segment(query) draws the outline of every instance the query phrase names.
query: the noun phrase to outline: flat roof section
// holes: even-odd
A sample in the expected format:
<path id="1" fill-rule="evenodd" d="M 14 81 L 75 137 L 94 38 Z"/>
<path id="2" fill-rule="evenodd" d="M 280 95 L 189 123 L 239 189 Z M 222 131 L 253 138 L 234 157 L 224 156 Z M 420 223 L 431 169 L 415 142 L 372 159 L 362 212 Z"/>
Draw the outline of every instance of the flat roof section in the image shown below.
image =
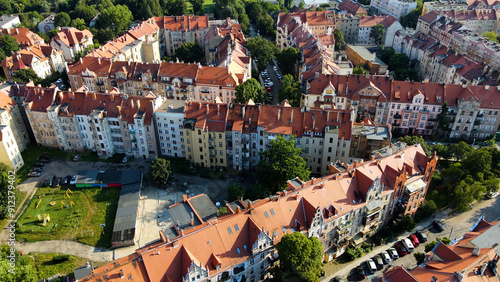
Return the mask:
<path id="1" fill-rule="evenodd" d="M 198 195 L 188 199 L 189 202 L 196 212 L 204 222 L 206 220 L 217 216 L 218 211 L 216 207 L 211 200 L 206 194 L 202 194 Z"/>
<path id="2" fill-rule="evenodd" d="M 190 227 L 196 226 L 201 224 L 201 223 L 188 203 L 184 202 L 182 202 L 171 207 L 167 210 L 171 217 L 174 224 L 175 225 L 179 228 L 183 228 L 184 229 Z M 194 225 L 191 225 L 191 217 L 193 217 L 194 221 Z"/>

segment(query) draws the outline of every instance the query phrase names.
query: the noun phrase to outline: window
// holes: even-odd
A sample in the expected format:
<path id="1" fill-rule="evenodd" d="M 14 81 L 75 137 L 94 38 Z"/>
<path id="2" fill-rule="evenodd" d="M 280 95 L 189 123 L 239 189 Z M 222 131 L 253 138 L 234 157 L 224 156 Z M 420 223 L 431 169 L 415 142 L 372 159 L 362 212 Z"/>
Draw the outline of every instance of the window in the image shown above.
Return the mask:
<path id="1" fill-rule="evenodd" d="M 240 248 L 238 247 L 237 246 L 236 250 L 238 254 L 241 254 Z"/>
<path id="2" fill-rule="evenodd" d="M 236 225 L 234 225 L 234 227 L 236 231 L 240 231 L 239 227 L 236 223 Z"/>
<path id="3" fill-rule="evenodd" d="M 229 226 L 228 230 L 229 234 L 233 234 L 232 230 Z"/>
<path id="4" fill-rule="evenodd" d="M 273 216 L 275 215 L 275 213 L 273 209 L 270 210 L 270 211 Z"/>
<path id="5" fill-rule="evenodd" d="M 267 219 L 268 218 L 269 218 L 268 212 L 266 210 L 265 213 L 264 213 Z"/>

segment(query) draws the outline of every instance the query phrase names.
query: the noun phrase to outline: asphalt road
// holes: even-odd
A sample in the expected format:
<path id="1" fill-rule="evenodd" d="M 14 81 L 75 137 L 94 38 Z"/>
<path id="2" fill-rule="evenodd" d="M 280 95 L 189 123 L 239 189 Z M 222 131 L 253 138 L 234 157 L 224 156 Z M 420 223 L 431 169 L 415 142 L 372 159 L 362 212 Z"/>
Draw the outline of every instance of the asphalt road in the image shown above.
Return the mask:
<path id="1" fill-rule="evenodd" d="M 439 211 L 435 214 L 435 219 L 439 219 L 445 224 L 443 232 L 439 232 L 432 227 L 432 217 L 418 224 L 415 230 L 421 230 L 425 232 L 428 238 L 428 242 L 434 240 L 439 237 L 447 237 L 451 239 L 462 237 L 464 233 L 468 232 L 477 221 L 480 216 L 484 216 L 486 221 L 494 221 L 500 217 L 500 197 L 496 197 L 498 198 L 485 200 L 480 203 L 476 203 L 471 210 L 458 214 L 452 214 L 450 209 Z M 333 281 L 332 279 L 337 276 L 341 276 L 345 278 L 349 281 L 360 281 L 353 275 L 356 267 L 365 262 L 369 258 L 371 258 L 394 245 L 397 241 L 395 240 L 384 245 L 376 247 L 369 253 L 359 258 L 352 262 L 344 264 L 336 264 L 330 263 L 326 264 L 324 268 L 326 275 L 321 281 Z M 392 262 L 392 265 L 404 266 L 410 270 L 416 267 L 416 261 L 412 253 L 404 257 Z M 375 274 L 367 276 L 363 281 L 378 281 L 382 276 L 382 271 L 389 266 L 385 265 L 384 269 L 376 272 Z M 426 242 L 417 247 L 414 252 L 424 252 L 424 247 Z M 410 235 L 409 231 L 398 237 L 398 241 Z"/>

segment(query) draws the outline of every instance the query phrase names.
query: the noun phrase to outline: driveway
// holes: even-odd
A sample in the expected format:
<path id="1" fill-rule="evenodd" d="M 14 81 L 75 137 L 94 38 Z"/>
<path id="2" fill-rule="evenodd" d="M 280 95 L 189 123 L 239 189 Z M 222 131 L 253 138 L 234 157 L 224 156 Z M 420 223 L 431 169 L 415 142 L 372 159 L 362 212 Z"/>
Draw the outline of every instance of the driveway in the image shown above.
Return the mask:
<path id="1" fill-rule="evenodd" d="M 428 242 L 432 241 L 439 237 L 447 237 L 451 239 L 462 237 L 464 233 L 468 232 L 477 221 L 480 216 L 484 216 L 485 220 L 490 221 L 495 221 L 500 215 L 500 197 L 484 201 L 474 205 L 473 209 L 463 213 L 457 214 L 450 214 L 452 210 L 448 209 L 442 211 L 438 211 L 435 215 L 435 219 L 440 219 L 445 225 L 444 232 L 438 232 L 432 226 L 433 217 L 419 223 L 415 230 L 424 230 L 428 238 Z M 384 245 L 376 247 L 368 254 L 351 262 L 344 264 L 327 263 L 324 267 L 326 274 L 321 281 L 329 281 L 336 276 L 347 277 L 347 281 L 357 281 L 351 274 L 355 267 L 368 259 L 393 246 L 395 240 Z M 393 262 L 392 265 L 403 265 L 408 269 L 412 269 L 416 267 L 416 261 L 412 253 Z M 382 270 L 372 275 L 368 276 L 364 281 L 378 281 L 382 276 Z M 414 252 L 420 252 L 424 253 L 425 243 L 417 247 Z M 408 231 L 397 238 L 398 241 L 410 235 Z"/>

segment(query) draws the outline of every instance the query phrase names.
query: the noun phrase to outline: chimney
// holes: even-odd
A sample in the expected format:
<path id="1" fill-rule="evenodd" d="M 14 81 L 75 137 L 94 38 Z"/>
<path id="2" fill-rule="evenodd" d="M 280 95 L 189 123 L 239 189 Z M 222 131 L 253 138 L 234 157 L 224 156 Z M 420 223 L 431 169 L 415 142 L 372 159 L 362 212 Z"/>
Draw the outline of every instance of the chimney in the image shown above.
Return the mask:
<path id="1" fill-rule="evenodd" d="M 315 128 L 315 120 L 314 116 L 312 117 L 313 123 L 312 129 L 314 132 Z"/>
<path id="2" fill-rule="evenodd" d="M 187 202 L 188 198 L 188 195 L 187 194 L 183 194 L 183 202 Z"/>
<path id="3" fill-rule="evenodd" d="M 83 59 L 84 58 L 80 57 L 80 63 L 83 64 Z"/>
<path id="4" fill-rule="evenodd" d="M 329 115 L 330 117 L 330 112 L 328 109 L 327 114 L 327 122 L 330 120 Z"/>
<path id="5" fill-rule="evenodd" d="M 220 113 L 220 106 L 221 105 L 217 104 L 217 115 L 221 114 Z"/>
<path id="6" fill-rule="evenodd" d="M 101 57 L 98 57 L 98 63 L 100 66 L 101 62 Z"/>
<path id="7" fill-rule="evenodd" d="M 239 206 L 236 208 L 236 212 L 234 213 L 238 214 L 242 211 L 241 210 Z"/>
<path id="8" fill-rule="evenodd" d="M 209 105 L 207 102 L 206 107 L 206 113 L 208 116 L 209 110 Z"/>
<path id="9" fill-rule="evenodd" d="M 278 109 L 277 121 L 278 120 L 279 121 L 281 117 L 281 109 Z"/>
<path id="10" fill-rule="evenodd" d="M 135 105 L 134 104 L 134 100 L 132 99 L 130 99 L 131 107 L 133 109 Z"/>
<path id="11" fill-rule="evenodd" d="M 96 100 L 96 93 L 92 93 L 93 97 L 93 100 Z"/>
<path id="12" fill-rule="evenodd" d="M 191 217 L 190 222 L 191 226 L 194 226 L 194 214 L 195 213 L 191 212 Z"/>
<path id="13" fill-rule="evenodd" d="M 167 241 L 165 237 L 165 236 L 161 230 L 159 232 L 160 238 L 162 242 L 166 242 Z"/>
<path id="14" fill-rule="evenodd" d="M 291 112 L 290 123 L 294 122 L 293 121 L 293 115 L 294 111 L 293 108 Z"/>
<path id="15" fill-rule="evenodd" d="M 247 105 L 243 105 L 242 108 L 242 118 L 244 119 L 245 118 L 246 106 Z"/>

